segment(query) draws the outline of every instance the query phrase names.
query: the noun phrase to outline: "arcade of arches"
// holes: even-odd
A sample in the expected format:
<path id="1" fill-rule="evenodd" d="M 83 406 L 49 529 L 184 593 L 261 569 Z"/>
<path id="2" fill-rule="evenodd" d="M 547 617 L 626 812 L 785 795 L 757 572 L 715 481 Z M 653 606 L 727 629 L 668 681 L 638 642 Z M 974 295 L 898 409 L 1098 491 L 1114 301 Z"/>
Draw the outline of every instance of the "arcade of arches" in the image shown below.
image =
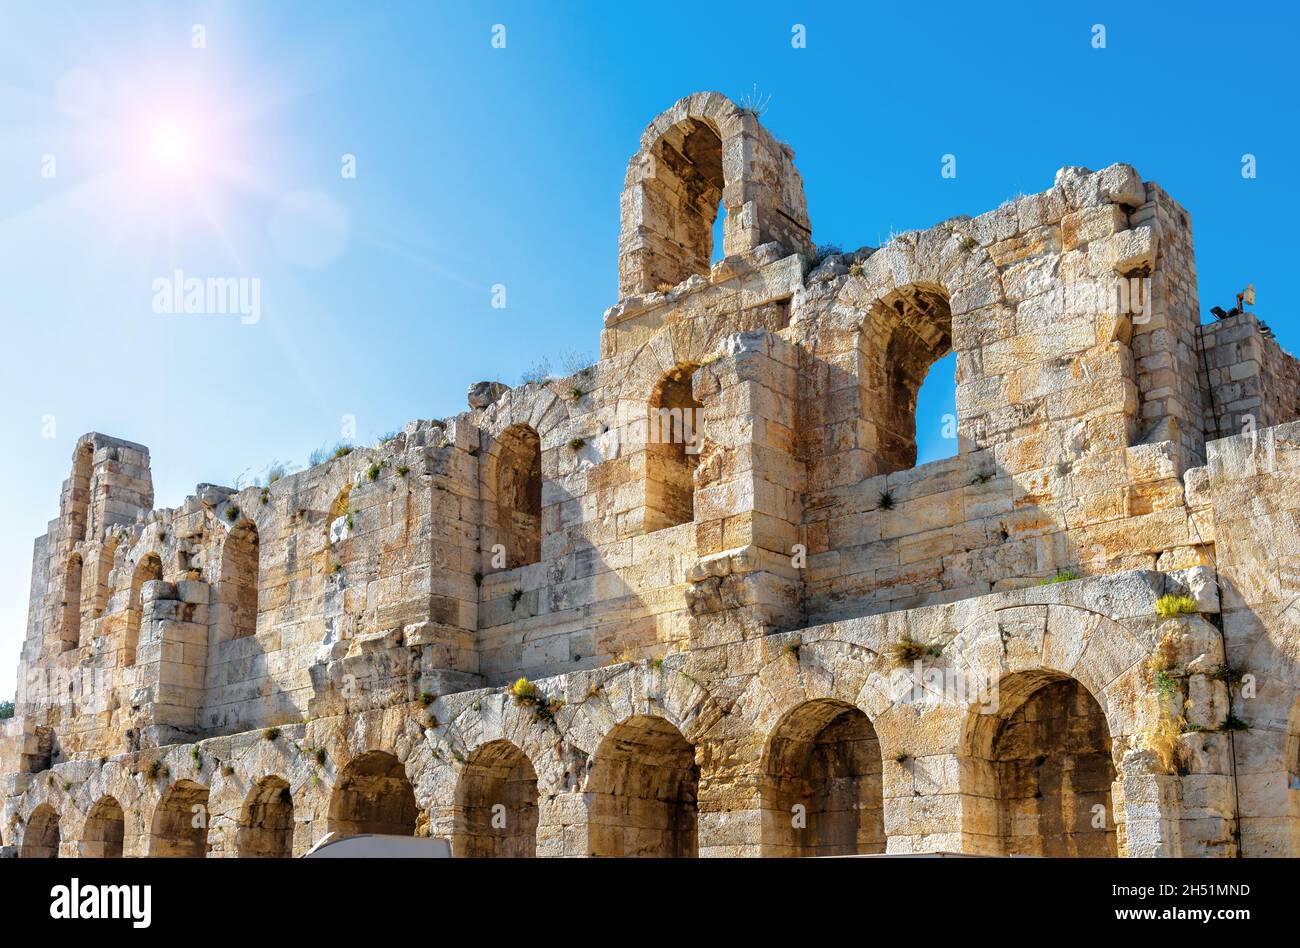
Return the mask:
<path id="1" fill-rule="evenodd" d="M 1003 682 L 997 711 L 969 713 L 960 757 L 964 833 L 987 840 L 979 849 L 1004 855 L 1111 856 L 1118 854 L 1111 795 L 1116 776 L 1106 718 L 1097 702 L 1079 682 L 1052 672 L 1016 674 Z M 874 724 L 860 708 L 841 700 L 814 699 L 795 706 L 779 718 L 765 744 L 757 784 L 762 823 L 762 856 L 840 856 L 884 853 L 887 848 L 884 783 L 885 762 Z M 591 758 L 582 795 L 586 802 L 586 853 L 592 856 L 691 857 L 699 854 L 700 769 L 697 749 L 669 720 L 645 714 L 630 717 L 609 730 Z M 476 748 L 463 762 L 455 785 L 450 828 L 455 857 L 529 857 L 537 855 L 542 804 L 534 761 L 517 744 L 499 738 Z M 379 750 L 362 753 L 342 768 L 329 799 L 326 831 L 341 836 L 367 833 L 409 835 L 428 831 L 405 766 L 395 755 Z M 285 858 L 294 855 L 295 798 L 285 778 L 271 774 L 252 785 L 237 815 L 234 852 L 240 857 Z M 203 857 L 212 849 L 207 826 L 208 788 L 188 779 L 167 786 L 149 821 L 146 854 L 161 857 Z M 90 810 L 74 849 L 81 856 L 122 856 L 126 818 L 118 799 L 104 795 Z M 58 856 L 61 839 L 59 812 L 43 803 L 29 818 L 19 854 L 29 858 Z"/>

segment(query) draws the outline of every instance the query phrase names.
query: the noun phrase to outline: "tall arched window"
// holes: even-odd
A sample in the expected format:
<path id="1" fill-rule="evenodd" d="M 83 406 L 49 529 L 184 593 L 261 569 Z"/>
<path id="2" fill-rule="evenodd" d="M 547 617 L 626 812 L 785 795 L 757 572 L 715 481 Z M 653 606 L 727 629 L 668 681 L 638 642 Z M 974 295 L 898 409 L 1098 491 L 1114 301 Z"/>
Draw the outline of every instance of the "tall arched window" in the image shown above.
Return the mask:
<path id="1" fill-rule="evenodd" d="M 863 327 L 862 405 L 865 422 L 875 427 L 875 441 L 883 473 L 909 469 L 917 464 L 917 410 L 919 393 L 933 365 L 952 351 L 952 318 L 946 294 L 937 286 L 913 284 L 896 290 L 874 304 Z M 931 433 L 942 438 L 942 430 Z"/>
<path id="2" fill-rule="evenodd" d="M 62 606 L 61 640 L 64 650 L 75 648 L 80 644 L 81 600 L 83 569 L 82 557 L 77 553 L 73 553 L 68 560 L 65 570 Z"/>
<path id="3" fill-rule="evenodd" d="M 226 538 L 222 552 L 216 618 L 217 642 L 254 635 L 256 631 L 260 566 L 260 545 L 257 527 L 245 518 L 232 528 Z"/>
<path id="4" fill-rule="evenodd" d="M 650 151 L 653 173 L 642 182 L 642 213 L 634 244 L 626 241 L 620 265 L 624 293 L 646 293 L 673 286 L 696 274 L 708 276 L 713 253 L 714 229 L 724 189 L 722 140 L 717 130 L 701 119 L 689 118 L 664 131 Z"/>
<path id="5" fill-rule="evenodd" d="M 688 364 L 679 366 L 664 376 L 652 392 L 649 403 L 645 474 L 646 482 L 644 530 L 649 532 L 690 522 L 694 519 L 694 474 L 698 466 L 701 443 L 701 405 L 693 397 L 692 376 L 697 366 Z"/>
<path id="6" fill-rule="evenodd" d="M 93 465 L 93 447 L 89 444 L 83 444 L 75 451 L 68 513 L 70 520 L 70 530 L 71 538 L 74 542 L 84 540 L 87 534 L 89 514 L 90 488 Z"/>
<path id="7" fill-rule="evenodd" d="M 143 556 L 133 571 L 127 613 L 127 621 L 123 646 L 123 657 L 122 664 L 129 667 L 135 664 L 143 611 L 142 596 L 142 588 L 145 582 L 162 579 L 162 566 L 160 557 L 155 553 L 150 553 Z"/>
<path id="8" fill-rule="evenodd" d="M 539 562 L 541 558 L 541 500 L 542 488 L 540 436 L 527 424 L 515 424 L 502 433 L 494 447 L 495 459 L 492 469 L 495 481 L 493 493 L 496 505 L 497 542 L 504 546 L 506 569 Z"/>

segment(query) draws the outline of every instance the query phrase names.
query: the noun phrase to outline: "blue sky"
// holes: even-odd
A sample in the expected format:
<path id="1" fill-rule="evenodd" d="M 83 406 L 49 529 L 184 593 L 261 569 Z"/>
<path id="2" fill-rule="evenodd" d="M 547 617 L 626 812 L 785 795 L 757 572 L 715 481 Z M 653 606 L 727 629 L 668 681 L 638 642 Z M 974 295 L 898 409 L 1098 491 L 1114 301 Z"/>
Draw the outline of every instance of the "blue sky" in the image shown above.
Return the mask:
<path id="1" fill-rule="evenodd" d="M 8 517 L 0 548 L 0 696 L 9 695 L 25 625 L 32 540 L 54 516 L 76 437 L 93 429 L 149 445 L 158 505 L 175 506 L 201 481 L 230 483 L 339 440 L 343 416 L 354 416 L 358 440 L 463 409 L 467 383 L 491 377 L 512 383 L 543 356 L 557 366 L 566 349 L 595 357 L 603 310 L 615 302 L 619 188 L 643 126 L 680 96 L 700 90 L 771 96 L 764 124 L 795 148 L 817 241 L 850 249 L 1051 186 L 1057 167 L 1127 161 L 1182 202 L 1193 216 L 1202 307 L 1226 305 L 1248 280 L 1258 289 L 1257 310 L 1291 351 L 1300 351 L 1300 333 L 1285 277 L 1297 253 L 1295 13 L 1219 4 L 1012 4 L 957 11 L 940 4 L 658 3 L 651 11 L 625 5 L 383 3 L 60 3 L 6 4 L 0 36 L 0 305 L 8 358 L 0 383 L 0 435 L 10 454 L 0 473 Z M 154 313 L 152 282 L 179 269 L 190 275 L 258 277 L 261 320 Z M 950 359 L 926 388 L 918 422 L 924 460 L 951 452 L 938 435 L 942 413 L 953 410 Z M 1242 154 L 1257 156 L 1258 178 L 1242 179 Z M 957 178 L 940 177 L 942 155 L 957 156 Z M 506 309 L 491 308 L 491 286 L 506 286 Z M 791 48 L 792 25 L 806 27 L 807 48 Z M 506 25 L 506 48 L 492 48 L 492 26 Z M 1106 49 L 1090 45 L 1095 23 L 1106 26 Z M 356 155 L 356 178 L 341 175 L 343 155 Z"/>

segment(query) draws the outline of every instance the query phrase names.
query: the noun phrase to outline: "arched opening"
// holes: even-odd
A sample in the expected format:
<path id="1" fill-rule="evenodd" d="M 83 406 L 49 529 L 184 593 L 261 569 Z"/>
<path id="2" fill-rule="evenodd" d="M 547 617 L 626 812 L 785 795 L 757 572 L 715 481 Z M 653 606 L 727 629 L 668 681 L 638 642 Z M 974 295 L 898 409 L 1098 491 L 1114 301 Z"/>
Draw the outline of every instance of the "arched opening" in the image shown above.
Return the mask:
<path id="1" fill-rule="evenodd" d="M 869 719 L 859 708 L 835 700 L 815 700 L 802 704 L 785 715 L 770 737 L 764 759 L 761 793 L 763 804 L 763 854 L 774 856 L 827 856 L 884 853 L 886 846 L 883 813 L 882 759 L 879 740 Z"/>
<path id="2" fill-rule="evenodd" d="M 132 574 L 131 586 L 126 619 L 126 626 L 123 647 L 123 665 L 129 667 L 135 664 L 143 611 L 142 592 L 143 585 L 149 581 L 163 579 L 161 558 L 156 553 L 148 553 L 140 560 Z"/>
<path id="3" fill-rule="evenodd" d="M 124 831 L 125 827 L 124 812 L 119 802 L 113 796 L 105 796 L 96 802 L 86 820 L 79 848 L 79 856 L 93 858 L 121 858 L 123 854 Z"/>
<path id="4" fill-rule="evenodd" d="M 103 616 L 107 609 L 111 593 L 108 583 L 108 578 L 112 570 L 119 541 L 118 534 L 110 531 L 103 539 L 95 559 L 94 584 L 90 594 L 91 600 L 91 616 L 96 619 Z"/>
<path id="5" fill-rule="evenodd" d="M 93 464 L 93 446 L 86 442 L 77 448 L 74 456 L 68 514 L 70 522 L 70 537 L 75 542 L 84 540 L 87 536 L 89 516 L 91 483 Z"/>
<path id="6" fill-rule="evenodd" d="M 910 469 L 917 464 L 917 442 L 918 398 L 935 365 L 952 351 L 952 317 L 946 293 L 938 286 L 912 284 L 894 291 L 873 305 L 861 332 L 862 386 L 861 396 L 864 422 L 874 427 L 875 453 L 880 457 L 880 473 Z M 922 436 L 936 456 L 943 456 L 944 418 L 924 418 L 925 423 L 941 426 Z M 925 388 L 943 389 L 950 383 L 935 372 L 935 380 Z"/>
<path id="7" fill-rule="evenodd" d="M 244 519 L 232 528 L 226 538 L 222 551 L 217 600 L 214 604 L 216 611 L 216 642 L 255 635 L 257 626 L 260 546 L 257 528 L 251 521 Z"/>
<path id="8" fill-rule="evenodd" d="M 414 835 L 418 817 L 418 808 L 412 787 L 401 762 L 394 755 L 381 751 L 369 751 L 353 759 L 342 771 L 331 796 L 326 829 L 340 836 L 365 834 Z"/>
<path id="9" fill-rule="evenodd" d="M 287 781 L 277 776 L 268 776 L 261 779 L 249 792 L 240 814 L 236 837 L 237 855 L 242 858 L 289 858 L 292 854 L 294 812 L 291 791 Z"/>
<path id="10" fill-rule="evenodd" d="M 634 857 L 693 857 L 698 855 L 697 812 L 699 770 L 693 748 L 673 725 L 657 716 L 636 716 L 616 726 L 603 740 L 594 757 L 588 781 L 590 804 L 588 848 L 591 856 Z"/>
<path id="11" fill-rule="evenodd" d="M 507 569 L 539 562 L 541 558 L 541 500 L 542 486 L 540 437 L 534 429 L 524 423 L 510 426 L 498 439 L 496 447 L 494 495 L 497 509 L 498 542 L 504 545 Z"/>
<path id="12" fill-rule="evenodd" d="M 691 117 L 665 130 L 650 150 L 652 174 L 641 183 L 639 227 L 635 235 L 623 235 L 620 263 L 620 283 L 622 295 L 641 294 L 675 286 L 692 275 L 708 275 L 713 251 L 714 227 L 724 190 L 722 140 L 716 128 L 704 121 Z"/>
<path id="13" fill-rule="evenodd" d="M 697 366 L 688 364 L 678 367 L 664 376 L 652 391 L 649 404 L 645 473 L 646 481 L 644 531 L 649 532 L 694 521 L 694 475 L 698 466 L 701 447 L 702 405 L 693 396 L 692 376 Z"/>
<path id="14" fill-rule="evenodd" d="M 62 605 L 61 639 L 64 650 L 76 648 L 80 643 L 83 565 L 82 557 L 74 552 L 69 558 L 65 568 Z"/>
<path id="15" fill-rule="evenodd" d="M 506 740 L 496 740 L 480 747 L 470 755 L 461 773 L 455 794 L 456 808 L 452 843 L 454 857 L 497 857 L 514 858 L 535 856 L 538 819 L 538 794 L 536 773 L 530 761 L 520 748 Z"/>
<path id="16" fill-rule="evenodd" d="M 21 858 L 55 858 L 59 855 L 60 837 L 59 817 L 56 810 L 48 804 L 40 804 L 28 819 L 19 854 Z"/>
<path id="17" fill-rule="evenodd" d="M 961 764 L 967 836 L 993 837 L 982 841 L 982 848 L 1002 855 L 1115 857 L 1118 848 L 1110 793 L 1116 774 L 1111 752 L 1111 740 L 1104 712 L 1090 693 L 1078 681 L 1055 673 L 1038 672 L 1014 675 L 1000 682 L 996 713 L 973 711 L 968 721 Z"/>
<path id="18" fill-rule="evenodd" d="M 155 809 L 151 825 L 148 852 L 150 857 L 201 858 L 206 856 L 209 849 L 207 828 L 209 823 L 208 800 L 209 792 L 207 787 L 188 780 L 180 780 L 168 787 Z"/>

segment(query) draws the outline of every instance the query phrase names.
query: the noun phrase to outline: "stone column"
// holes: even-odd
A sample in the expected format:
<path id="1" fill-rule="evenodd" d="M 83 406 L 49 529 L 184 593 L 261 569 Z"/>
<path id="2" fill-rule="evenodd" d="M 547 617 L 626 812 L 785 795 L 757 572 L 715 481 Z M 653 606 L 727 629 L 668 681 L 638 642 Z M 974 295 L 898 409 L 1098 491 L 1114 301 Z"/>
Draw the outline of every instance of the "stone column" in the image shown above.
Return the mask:
<path id="1" fill-rule="evenodd" d="M 694 373 L 694 395 L 703 407 L 703 447 L 696 479 L 694 516 L 698 561 L 688 574 L 688 602 L 693 618 L 693 648 L 739 641 L 799 623 L 801 592 L 800 524 L 804 466 L 795 456 L 794 406 L 797 352 L 791 344 L 767 331 L 739 333 L 730 338 L 722 356 Z"/>

